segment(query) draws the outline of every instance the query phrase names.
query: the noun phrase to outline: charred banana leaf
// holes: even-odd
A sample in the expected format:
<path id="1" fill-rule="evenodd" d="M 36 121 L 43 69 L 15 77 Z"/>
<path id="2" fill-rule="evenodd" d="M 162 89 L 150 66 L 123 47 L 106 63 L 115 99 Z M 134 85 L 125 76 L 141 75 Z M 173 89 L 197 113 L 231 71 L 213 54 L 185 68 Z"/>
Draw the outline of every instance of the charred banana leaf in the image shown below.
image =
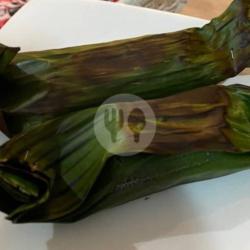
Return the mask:
<path id="1" fill-rule="evenodd" d="M 45 114 L 64 113 L 70 110 L 79 110 L 83 108 L 97 106 L 110 96 L 120 93 L 129 93 L 138 95 L 143 98 L 150 99 L 163 97 L 194 88 L 217 83 L 237 74 L 249 65 L 250 47 L 250 0 L 235 0 L 223 14 L 202 28 L 193 28 L 172 33 L 153 35 L 101 44 L 38 52 L 21 53 L 17 55 L 11 65 L 5 70 L 0 79 L 0 109 L 8 113 Z"/>
<path id="2" fill-rule="evenodd" d="M 0 148 L 0 191 L 4 200 L 0 209 L 8 214 L 8 218 L 14 222 L 63 222 L 74 221 L 102 208 L 113 206 L 149 193 L 158 191 L 171 186 L 186 182 L 215 177 L 249 168 L 250 132 L 249 127 L 249 110 L 250 88 L 238 85 L 228 87 L 220 86 L 205 87 L 166 98 L 149 102 L 156 115 L 156 134 L 151 143 L 143 151 L 147 153 L 162 154 L 168 156 L 146 156 L 147 162 L 142 161 L 144 156 L 135 156 L 134 164 L 128 159 L 122 160 L 121 165 L 110 161 L 112 153 L 123 153 L 138 152 L 139 149 L 128 143 L 128 128 L 119 128 L 120 121 L 116 120 L 112 125 L 114 129 L 119 129 L 118 137 L 122 139 L 111 150 L 100 145 L 95 135 L 94 126 L 96 122 L 102 122 L 102 118 L 96 120 L 96 108 L 75 112 L 59 117 L 35 127 L 29 131 L 14 137 Z M 127 194 L 123 192 L 123 185 L 129 177 L 134 178 L 138 174 L 140 186 Z M 236 152 L 234 153 L 212 153 L 209 157 L 204 153 L 191 154 L 188 161 L 189 154 L 182 156 L 170 156 L 168 154 L 210 150 Z M 127 103 L 107 104 L 112 107 L 125 110 L 130 105 L 137 107 L 140 103 Z M 140 117 L 136 112 L 128 127 L 136 129 L 140 123 Z M 145 119 L 152 123 L 151 117 Z M 112 169 L 117 165 L 117 172 Z M 146 135 L 152 131 L 145 131 Z M 105 185 L 106 178 L 110 178 Z"/>

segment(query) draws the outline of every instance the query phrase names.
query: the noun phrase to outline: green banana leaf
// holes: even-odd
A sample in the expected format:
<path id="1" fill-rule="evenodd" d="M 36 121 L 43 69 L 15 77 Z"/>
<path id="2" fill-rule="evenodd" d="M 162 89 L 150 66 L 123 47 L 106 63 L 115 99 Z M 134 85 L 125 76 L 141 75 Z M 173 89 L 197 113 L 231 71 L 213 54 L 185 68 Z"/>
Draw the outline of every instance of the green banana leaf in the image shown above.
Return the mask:
<path id="1" fill-rule="evenodd" d="M 55 114 L 97 106 L 110 96 L 121 93 L 131 93 L 146 99 L 150 99 L 169 96 L 180 92 L 202 86 L 214 84 L 236 75 L 249 65 L 250 45 L 249 41 L 250 33 L 250 22 L 249 17 L 250 0 L 235 0 L 223 14 L 202 28 L 193 28 L 172 33 L 153 35 L 101 44 L 37 52 L 20 53 L 1 75 L 0 80 L 0 110 L 9 113 L 17 113 L 38 115 L 45 114 Z"/>
<path id="2" fill-rule="evenodd" d="M 26 132 L 14 137 L 0 148 L 0 192 L 4 198 L 3 205 L 0 209 L 7 214 L 9 219 L 15 222 L 68 222 L 77 220 L 99 209 L 122 203 L 140 196 L 182 183 L 224 175 L 249 168 L 249 154 L 217 153 L 194 153 L 168 156 L 174 152 L 179 154 L 187 151 L 224 150 L 239 152 L 249 152 L 249 111 L 250 89 L 239 85 L 227 87 L 221 86 L 209 86 L 162 99 L 149 101 L 152 107 L 158 107 L 155 111 L 156 117 L 156 134 L 151 143 L 143 152 L 154 154 L 166 154 L 165 156 L 147 155 L 138 156 L 130 158 L 117 158 L 112 161 L 112 154 L 108 148 L 103 148 L 98 142 L 94 129 L 96 123 L 103 121 L 96 118 L 96 108 L 73 112 L 43 123 Z M 125 139 L 112 147 L 116 153 L 131 153 L 132 146 L 126 143 L 126 127 L 121 137 Z M 114 129 L 119 128 L 120 121 L 116 119 L 112 125 Z M 216 142 L 212 132 L 213 130 L 216 136 L 219 130 L 221 137 Z M 127 105 L 126 103 L 107 104 L 111 107 Z M 180 134 L 181 138 L 179 142 L 180 146 L 176 148 L 176 139 Z M 166 140 L 160 140 L 161 152 L 157 146 L 160 137 Z M 132 182 L 134 190 L 130 192 L 128 187 Z M 176 137 L 174 141 L 168 140 L 174 133 Z M 137 106 L 137 102 L 128 104 Z M 241 143 L 243 138 L 247 141 L 243 144 Z M 103 131 L 106 127 L 102 127 L 99 132 Z M 187 143 L 182 143 L 184 137 Z M 164 119 L 164 112 L 168 118 Z M 209 135 L 208 140 L 203 140 Z M 191 138 L 192 142 L 186 138 Z M 141 188 L 138 192 L 137 188 Z"/>
<path id="3" fill-rule="evenodd" d="M 206 85 L 213 84 L 237 74 L 249 65 L 249 14 L 250 0 L 235 0 L 226 12 L 206 26 L 173 33 L 150 36 L 105 44 L 42 52 L 20 54 L 9 64 L 18 49 L 11 49 L 3 46 L 2 61 L 0 56 L 0 108 L 4 113 L 9 128 L 16 133 L 20 133 L 0 148 L 0 194 L 3 200 L 0 206 L 0 210 L 6 213 L 9 219 L 16 223 L 29 222 L 70 222 L 78 220 L 102 209 L 108 208 L 180 184 L 217 177 L 248 169 L 249 163 L 249 89 L 239 86 L 228 87 L 224 96 L 205 106 L 209 119 L 200 121 L 197 115 L 197 105 L 190 105 L 194 121 L 190 122 L 189 117 L 185 117 L 189 139 L 195 127 L 199 130 L 204 129 L 200 124 L 215 125 L 212 135 L 220 135 L 219 140 L 212 144 L 213 140 L 201 141 L 198 136 L 189 150 L 211 150 L 211 152 L 184 153 L 186 148 L 173 148 L 165 138 L 159 148 L 159 135 L 144 152 L 157 154 L 160 147 L 164 156 L 142 154 L 128 158 L 122 157 L 112 157 L 111 153 L 99 145 L 93 130 L 93 124 L 96 108 L 81 110 L 87 107 L 98 105 L 109 96 L 123 92 L 133 93 L 147 99 L 165 96 Z M 169 132 L 169 122 L 175 115 L 169 116 L 169 112 L 165 115 L 169 119 L 163 119 L 159 108 L 156 123 L 161 132 Z M 131 149 L 126 143 L 117 149 L 117 153 L 126 152 Z M 214 152 L 213 149 L 230 151 L 243 153 Z M 125 104 L 111 104 L 114 109 Z M 174 121 L 175 129 L 180 127 L 180 123 Z M 137 123 L 132 123 L 132 128 L 136 128 Z M 148 103 L 159 104 L 157 100 Z M 117 129 L 117 122 L 111 125 Z M 167 155 L 174 152 L 179 155 Z M 206 110 L 201 109 L 202 116 Z"/>
<path id="4" fill-rule="evenodd" d="M 9 65 L 20 49 L 15 47 L 8 47 L 2 44 L 0 44 L 0 74 L 1 74 L 5 71 L 7 66 Z"/>
<path id="5" fill-rule="evenodd" d="M 196 152 L 169 156 L 143 155 L 143 154 L 131 157 L 115 157 L 110 160 L 101 173 L 90 193 L 85 203 L 77 212 L 64 218 L 63 221 L 69 222 L 76 221 L 104 209 L 115 207 L 130 201 L 147 196 L 153 193 L 159 192 L 178 185 L 211 179 L 250 169 L 250 153 L 245 153 L 237 154 L 233 153 L 213 152 Z"/>
<path id="6" fill-rule="evenodd" d="M 6 172 L 6 166 L 0 168 L 4 171 L 0 171 L 1 187 L 0 191 L 2 199 L 0 209 L 8 215 L 8 219 L 15 223 L 46 222 L 53 222 L 57 223 L 74 222 L 86 217 L 100 210 L 113 207 L 177 185 L 214 178 L 249 169 L 250 165 L 250 155 L 246 153 L 237 154 L 233 153 L 209 152 L 196 152 L 192 153 L 171 156 L 139 155 L 131 157 L 115 157 L 109 160 L 102 170 L 90 191 L 84 200 L 72 189 L 66 187 L 65 180 L 58 177 L 53 180 L 53 175 L 45 177 L 44 175 L 33 172 L 29 173 L 23 170 L 19 172 L 16 168 L 10 167 Z M 67 204 L 72 204 L 73 199 L 79 206 L 68 213 L 66 208 Z M 24 194 L 20 198 L 20 190 Z M 63 182 L 65 187 L 62 193 Z M 18 189 L 18 195 L 15 194 Z M 15 182 L 15 190 L 13 188 Z"/>

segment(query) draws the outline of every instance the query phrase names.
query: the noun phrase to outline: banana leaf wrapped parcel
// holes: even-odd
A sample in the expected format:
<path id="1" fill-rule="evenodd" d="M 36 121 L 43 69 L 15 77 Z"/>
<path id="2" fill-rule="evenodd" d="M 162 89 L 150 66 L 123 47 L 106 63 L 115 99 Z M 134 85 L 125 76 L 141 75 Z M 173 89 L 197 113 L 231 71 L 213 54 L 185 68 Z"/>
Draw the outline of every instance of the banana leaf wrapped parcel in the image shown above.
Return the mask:
<path id="1" fill-rule="evenodd" d="M 169 96 L 183 91 L 217 83 L 238 74 L 245 68 L 249 66 L 250 48 L 250 0 L 235 0 L 223 14 L 201 28 L 192 28 L 171 33 L 159 34 L 93 45 L 88 45 L 77 47 L 45 51 L 20 53 L 16 55 L 9 66 L 5 67 L 0 79 L 0 109 L 8 114 L 56 114 L 100 105 L 105 100 L 111 96 L 121 93 L 128 93 L 137 95 L 145 99 L 151 99 Z M 0 62 L 5 59 L 0 57 Z M 3 49 L 8 50 L 3 45 Z"/>
<path id="2" fill-rule="evenodd" d="M 247 168 L 250 148 L 250 115 L 248 105 L 250 101 L 250 88 L 241 85 L 227 86 L 208 86 L 161 99 L 147 101 L 155 112 L 156 121 L 151 121 L 151 117 L 145 117 L 151 122 L 155 122 L 156 128 L 155 135 L 150 145 L 143 152 L 155 155 L 145 157 L 149 163 L 135 165 L 137 161 L 141 162 L 140 156 L 134 158 L 136 162 L 132 165 L 129 158 L 127 169 L 124 165 L 126 160 L 121 159 L 121 166 L 113 161 L 109 150 L 104 148 L 99 144 L 95 135 L 93 125 L 96 112 L 96 108 L 85 109 L 60 116 L 34 127 L 28 131 L 15 136 L 0 148 L 0 183 L 2 196 L 6 198 L 0 207 L 1 210 L 8 214 L 8 218 L 15 222 L 68 222 L 77 220 L 102 207 L 110 206 L 121 203 L 146 193 L 184 182 L 219 176 Z M 129 175 L 130 171 L 137 171 L 147 179 L 138 182 L 146 188 L 127 195 L 113 194 L 115 185 L 117 189 L 122 188 L 119 178 L 132 178 L 135 174 Z M 128 142 L 128 127 L 119 128 L 120 120 L 114 120 L 113 128 L 118 130 L 119 142 L 112 152 L 117 153 L 124 153 L 137 152 L 138 148 L 131 146 Z M 127 103 L 119 103 L 105 104 L 118 109 L 133 105 L 138 108 L 137 102 Z M 136 119 L 131 119 L 127 126 L 135 128 L 141 123 L 140 116 L 135 112 Z M 187 166 L 182 170 L 181 157 L 172 154 L 186 154 L 185 159 Z M 224 163 L 223 165 L 214 167 L 210 157 Z M 146 170 L 155 173 L 156 178 L 147 174 Z M 202 159 L 197 166 L 192 159 Z M 191 161 L 188 160 L 188 152 L 197 152 L 190 155 Z M 225 162 L 232 157 L 232 163 L 228 165 Z M 108 178 L 106 186 L 101 176 Z M 214 151 L 209 156 L 204 151 Z M 116 174 L 120 176 L 118 179 L 111 177 Z M 112 172 L 106 176 L 107 169 Z M 240 160 L 234 167 L 233 162 Z M 113 195 L 117 196 L 112 204 Z M 141 132 L 150 134 L 150 130 Z M 169 174 L 170 178 L 163 178 Z M 199 166 L 204 164 L 204 169 Z"/>
<path id="3" fill-rule="evenodd" d="M 112 207 L 137 198 L 180 184 L 222 176 L 250 168 L 250 88 L 242 85 L 224 86 L 211 86 L 239 73 L 250 64 L 250 0 L 234 0 L 227 10 L 220 16 L 201 28 L 194 28 L 172 33 L 147 36 L 101 44 L 37 52 L 18 53 L 19 48 L 10 48 L 0 44 L 0 110 L 4 117 L 10 140 L 0 147 L 0 210 L 7 214 L 7 218 L 15 223 L 36 222 L 71 222 L 76 221 L 104 208 Z M 104 116 L 98 116 L 98 110 L 110 110 L 119 115 L 121 110 L 126 113 L 144 106 L 145 102 L 115 102 L 101 105 L 107 98 L 120 93 L 134 94 L 148 100 L 146 104 L 152 108 L 154 115 L 145 117 L 139 112 L 131 112 L 126 125 L 122 127 L 122 115 L 103 124 Z M 110 136 L 116 143 L 103 147 L 96 136 L 96 125 L 99 134 L 103 135 L 107 123 L 110 132 Z M 132 143 L 130 130 L 134 137 L 143 136 L 152 138 L 149 144 L 143 149 Z M 154 128 L 142 129 L 144 120 Z M 120 155 L 133 153 L 139 155 L 126 157 Z"/>

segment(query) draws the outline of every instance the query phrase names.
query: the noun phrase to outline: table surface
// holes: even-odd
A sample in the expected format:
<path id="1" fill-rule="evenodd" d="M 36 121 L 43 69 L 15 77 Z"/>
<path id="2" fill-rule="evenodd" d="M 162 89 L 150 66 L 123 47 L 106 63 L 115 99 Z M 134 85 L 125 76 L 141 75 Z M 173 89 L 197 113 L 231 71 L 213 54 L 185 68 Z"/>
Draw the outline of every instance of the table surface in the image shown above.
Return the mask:
<path id="1" fill-rule="evenodd" d="M 217 1 L 213 0 L 187 0 L 187 2 L 185 6 L 180 10 L 180 13 L 187 15 L 198 17 L 206 19 L 210 19 L 220 14 L 232 1 L 233 0 L 221 0 Z"/>
<path id="2" fill-rule="evenodd" d="M 14 225 L 4 219 L 4 215 L 0 213 L 0 235 L 1 249 L 12 250 L 83 250 L 177 250 L 181 249 L 204 250 L 233 250 L 238 249 L 245 250 L 249 249 L 250 241 L 249 235 L 250 225 L 250 199 L 249 195 L 250 185 L 250 171 L 246 171 L 226 177 L 177 187 L 151 196 L 147 200 L 141 199 L 116 208 L 103 211 L 77 223 L 65 225 L 41 224 Z M 126 6 L 118 5 L 91 0 L 31 0 L 0 32 L 0 42 L 8 44 L 21 46 L 23 51 L 38 49 L 43 49 L 93 43 L 152 33 L 167 32 L 189 27 L 203 25 L 207 21 L 195 18 Z M 249 81 L 249 76 L 242 76 L 229 81 L 233 83 Z"/>

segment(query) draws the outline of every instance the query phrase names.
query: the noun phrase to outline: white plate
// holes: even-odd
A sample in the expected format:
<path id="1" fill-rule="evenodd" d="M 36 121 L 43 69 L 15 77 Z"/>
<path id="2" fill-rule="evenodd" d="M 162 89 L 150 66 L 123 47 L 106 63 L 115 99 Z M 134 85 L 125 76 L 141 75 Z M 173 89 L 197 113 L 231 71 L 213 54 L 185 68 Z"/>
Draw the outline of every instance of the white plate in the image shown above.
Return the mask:
<path id="1" fill-rule="evenodd" d="M 2 250 L 83 250 L 178 250 L 182 249 L 203 250 L 245 250 L 249 249 L 250 241 L 249 233 L 250 227 L 250 172 L 246 171 L 234 175 L 209 181 L 182 186 L 152 196 L 147 200 L 141 199 L 116 208 L 101 212 L 75 224 L 61 225 L 44 224 L 14 225 L 4 219 L 4 214 L 0 215 L 0 242 Z M 200 19 L 134 7 L 90 0 L 31 0 L 0 32 L 0 42 L 21 47 L 23 51 L 38 50 L 99 42 L 152 33 L 167 32 L 189 27 L 202 25 L 207 22 Z M 248 83 L 249 77 L 243 77 L 244 82 Z M 231 82 L 238 82 L 234 78 Z"/>

